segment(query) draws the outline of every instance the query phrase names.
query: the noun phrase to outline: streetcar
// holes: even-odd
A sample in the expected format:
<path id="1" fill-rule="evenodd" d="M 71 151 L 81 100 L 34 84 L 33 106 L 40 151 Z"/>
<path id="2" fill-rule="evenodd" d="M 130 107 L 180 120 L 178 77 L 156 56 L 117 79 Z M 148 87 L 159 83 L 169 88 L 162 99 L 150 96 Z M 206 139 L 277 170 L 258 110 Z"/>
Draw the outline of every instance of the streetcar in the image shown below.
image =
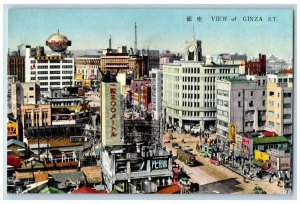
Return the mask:
<path id="1" fill-rule="evenodd" d="M 193 156 L 194 155 L 182 149 L 178 149 L 177 152 L 177 158 L 181 161 L 188 165 L 189 166 L 194 166 L 195 162 L 195 157 Z"/>

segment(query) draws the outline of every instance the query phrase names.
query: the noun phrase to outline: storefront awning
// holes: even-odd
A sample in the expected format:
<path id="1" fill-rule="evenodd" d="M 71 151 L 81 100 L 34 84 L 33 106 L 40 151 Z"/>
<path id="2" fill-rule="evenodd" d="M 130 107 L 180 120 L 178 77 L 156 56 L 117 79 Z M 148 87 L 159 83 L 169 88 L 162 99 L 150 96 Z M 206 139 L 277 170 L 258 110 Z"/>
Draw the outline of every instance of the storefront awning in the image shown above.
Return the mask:
<path id="1" fill-rule="evenodd" d="M 262 162 L 255 159 L 253 159 L 252 162 L 253 164 L 259 167 L 262 167 L 263 163 Z"/>

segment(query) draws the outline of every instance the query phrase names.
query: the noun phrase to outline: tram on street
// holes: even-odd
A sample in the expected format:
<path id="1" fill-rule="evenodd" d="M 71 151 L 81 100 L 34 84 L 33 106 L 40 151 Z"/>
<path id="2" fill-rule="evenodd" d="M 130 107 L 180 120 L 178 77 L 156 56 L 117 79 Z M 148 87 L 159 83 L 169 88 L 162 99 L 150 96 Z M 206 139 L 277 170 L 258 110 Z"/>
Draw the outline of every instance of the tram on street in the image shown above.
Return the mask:
<path id="1" fill-rule="evenodd" d="M 186 165 L 190 166 L 194 166 L 195 162 L 195 157 L 190 153 L 182 149 L 178 149 L 177 152 L 177 158 L 181 161 L 185 163 Z"/>

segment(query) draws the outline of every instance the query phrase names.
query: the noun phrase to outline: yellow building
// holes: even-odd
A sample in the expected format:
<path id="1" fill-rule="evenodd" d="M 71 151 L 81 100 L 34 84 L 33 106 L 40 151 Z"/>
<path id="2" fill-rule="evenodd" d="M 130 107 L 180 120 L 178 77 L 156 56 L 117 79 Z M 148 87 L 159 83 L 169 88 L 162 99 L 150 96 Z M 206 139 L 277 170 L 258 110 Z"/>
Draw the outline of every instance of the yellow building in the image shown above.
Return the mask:
<path id="1" fill-rule="evenodd" d="M 293 87 L 292 78 L 288 75 L 269 75 L 268 78 L 267 88 L 266 111 L 266 129 L 270 131 L 275 131 L 279 135 L 288 136 L 292 136 L 292 121 L 293 99 Z"/>

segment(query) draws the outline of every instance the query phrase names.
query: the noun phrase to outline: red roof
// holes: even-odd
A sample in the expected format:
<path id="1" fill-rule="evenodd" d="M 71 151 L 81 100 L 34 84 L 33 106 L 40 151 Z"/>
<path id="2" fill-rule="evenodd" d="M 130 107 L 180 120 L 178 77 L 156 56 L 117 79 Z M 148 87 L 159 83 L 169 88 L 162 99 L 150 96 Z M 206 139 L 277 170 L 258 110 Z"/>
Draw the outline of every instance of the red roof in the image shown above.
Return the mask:
<path id="1" fill-rule="evenodd" d="M 267 131 L 263 131 L 265 132 L 262 132 L 263 136 L 268 137 L 278 136 L 278 134 L 274 132 Z"/>
<path id="2" fill-rule="evenodd" d="M 182 188 L 178 185 L 176 183 L 175 185 L 169 186 L 157 192 L 157 194 L 174 194 L 180 191 L 181 189 Z"/>
<path id="3" fill-rule="evenodd" d="M 292 74 L 293 73 L 293 69 L 286 69 L 288 70 L 283 70 L 279 71 L 279 74 Z"/>
<path id="4" fill-rule="evenodd" d="M 13 166 L 17 168 L 20 168 L 22 165 L 21 161 L 22 161 L 19 157 L 11 156 L 7 156 L 7 164 Z"/>
<path id="5" fill-rule="evenodd" d="M 72 193 L 77 194 L 107 194 L 107 191 L 103 190 L 97 190 L 90 187 L 83 186 L 85 187 L 82 187 L 72 192 Z"/>

